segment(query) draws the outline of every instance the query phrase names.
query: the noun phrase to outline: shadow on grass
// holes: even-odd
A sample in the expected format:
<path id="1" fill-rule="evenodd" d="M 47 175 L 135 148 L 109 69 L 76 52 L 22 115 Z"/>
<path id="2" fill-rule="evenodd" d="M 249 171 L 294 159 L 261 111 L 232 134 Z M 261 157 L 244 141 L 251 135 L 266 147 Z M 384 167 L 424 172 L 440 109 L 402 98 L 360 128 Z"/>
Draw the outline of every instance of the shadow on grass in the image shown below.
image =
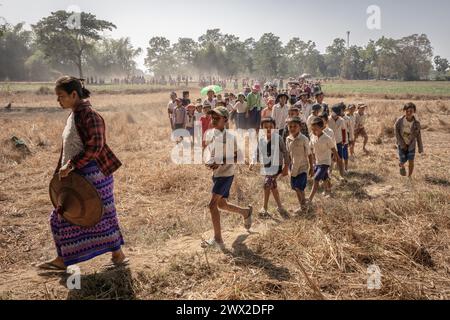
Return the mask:
<path id="1" fill-rule="evenodd" d="M 446 179 L 436 177 L 428 176 L 429 175 L 425 176 L 425 182 L 426 182 L 433 185 L 446 187 L 450 187 L 450 181 Z"/>
<path id="2" fill-rule="evenodd" d="M 105 269 L 98 273 L 87 275 L 81 275 L 81 290 L 70 290 L 66 300 L 135 300 L 135 294 L 133 285 L 133 281 L 130 269 L 122 266 L 121 268 Z M 65 274 L 60 282 L 65 286 L 69 275 Z"/>
<path id="3" fill-rule="evenodd" d="M 286 281 L 291 279 L 291 275 L 288 269 L 283 267 L 279 267 L 273 264 L 269 259 L 262 257 L 250 249 L 244 242 L 248 238 L 249 234 L 239 236 L 234 242 L 232 246 L 233 250 L 228 252 L 235 260 L 236 265 L 243 266 L 252 266 L 257 268 L 261 268 L 270 278 L 280 281 Z"/>
<path id="4" fill-rule="evenodd" d="M 351 178 L 357 179 L 361 181 L 365 184 L 368 182 L 375 183 L 380 183 L 384 181 L 384 179 L 380 176 L 376 174 L 368 172 L 363 172 L 350 171 L 347 175 L 348 178 L 353 179 Z"/>

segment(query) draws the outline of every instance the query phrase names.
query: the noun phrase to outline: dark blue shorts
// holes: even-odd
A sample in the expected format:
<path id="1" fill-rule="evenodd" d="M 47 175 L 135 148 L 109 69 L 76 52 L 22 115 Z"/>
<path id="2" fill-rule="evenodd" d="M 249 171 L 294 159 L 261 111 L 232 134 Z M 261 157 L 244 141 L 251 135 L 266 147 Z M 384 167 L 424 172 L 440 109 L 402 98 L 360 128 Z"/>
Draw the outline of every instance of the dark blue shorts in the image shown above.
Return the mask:
<path id="1" fill-rule="evenodd" d="M 299 190 L 303 192 L 306 188 L 307 184 L 307 173 L 302 173 L 295 177 L 291 177 L 291 188 L 294 190 Z"/>
<path id="2" fill-rule="evenodd" d="M 404 151 L 399 147 L 398 146 L 398 151 L 400 162 L 401 163 L 403 164 L 407 162 L 408 161 L 414 161 L 415 157 L 415 149 L 414 149 L 411 151 Z"/>
<path id="3" fill-rule="evenodd" d="M 327 165 L 316 165 L 314 168 L 314 174 L 315 172 L 314 179 L 316 181 L 325 181 L 329 179 L 329 166 Z"/>
<path id="4" fill-rule="evenodd" d="M 341 159 L 344 159 L 344 145 L 342 143 L 338 143 L 336 147 L 337 151 L 338 154 Z"/>
<path id="5" fill-rule="evenodd" d="M 212 193 L 215 194 L 219 195 L 226 199 L 229 198 L 230 190 L 233 182 L 234 176 L 230 176 L 232 177 L 213 177 L 213 186 Z"/>
<path id="6" fill-rule="evenodd" d="M 343 145 L 345 144 L 339 143 L 341 144 L 337 144 L 337 151 L 339 155 L 340 158 L 344 160 L 348 160 L 349 159 L 348 144 Z"/>

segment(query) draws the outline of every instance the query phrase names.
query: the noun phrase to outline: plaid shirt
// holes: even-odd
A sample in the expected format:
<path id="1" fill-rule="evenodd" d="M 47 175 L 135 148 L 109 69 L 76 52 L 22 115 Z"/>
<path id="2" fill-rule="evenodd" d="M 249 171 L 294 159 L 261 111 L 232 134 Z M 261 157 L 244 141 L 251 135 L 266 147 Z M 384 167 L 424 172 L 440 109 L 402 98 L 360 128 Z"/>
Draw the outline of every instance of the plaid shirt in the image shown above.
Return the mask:
<path id="1" fill-rule="evenodd" d="M 73 112 L 75 120 L 76 127 L 81 140 L 84 146 L 84 151 L 80 153 L 70 160 L 71 163 L 75 168 L 80 169 L 87 165 L 90 161 L 95 160 L 103 174 L 106 176 L 110 175 L 118 169 L 122 164 L 120 161 L 111 150 L 106 143 L 105 126 L 104 120 L 97 112 L 92 109 L 89 101 L 82 101 Z M 61 166 L 62 151 L 55 173 L 58 172 Z"/>

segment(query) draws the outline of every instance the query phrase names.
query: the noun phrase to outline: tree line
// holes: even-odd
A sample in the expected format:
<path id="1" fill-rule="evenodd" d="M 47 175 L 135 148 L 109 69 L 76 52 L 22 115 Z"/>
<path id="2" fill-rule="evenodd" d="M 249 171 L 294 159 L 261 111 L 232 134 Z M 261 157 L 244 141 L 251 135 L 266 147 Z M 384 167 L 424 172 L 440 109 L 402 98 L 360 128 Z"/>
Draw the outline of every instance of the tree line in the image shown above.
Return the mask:
<path id="1" fill-rule="evenodd" d="M 196 40 L 189 38 L 180 38 L 174 43 L 162 36 L 152 37 L 146 49 L 145 65 L 156 77 L 173 75 L 216 75 L 226 77 L 252 76 L 256 77 L 275 78 L 296 77 L 303 73 L 308 73 L 317 77 L 338 77 L 355 80 L 370 79 L 420 80 L 429 78 L 433 74 L 435 78 L 448 80 L 449 61 L 439 56 L 434 57 L 431 43 L 426 34 L 415 34 L 399 39 L 383 37 L 375 41 L 371 40 L 364 46 L 347 46 L 345 39 L 337 38 L 321 54 L 314 41 L 305 41 L 297 37 L 291 39 L 285 45 L 274 33 L 265 33 L 258 40 L 251 38 L 243 40 L 233 34 L 224 34 L 218 29 L 210 29 Z M 0 27 L 0 80 L 24 81 L 40 81 L 52 79 L 63 73 L 77 74 L 81 77 L 92 74 L 108 77 L 129 77 L 142 74 L 135 60 L 142 52 L 142 48 L 133 48 L 129 38 L 112 39 L 105 37 L 101 33 L 117 28 L 113 23 L 99 19 L 93 14 L 82 12 L 79 17 L 81 23 L 76 29 L 69 24 L 72 12 L 56 11 L 34 24 L 31 31 L 25 30 L 23 22 L 16 25 L 5 24 Z"/>

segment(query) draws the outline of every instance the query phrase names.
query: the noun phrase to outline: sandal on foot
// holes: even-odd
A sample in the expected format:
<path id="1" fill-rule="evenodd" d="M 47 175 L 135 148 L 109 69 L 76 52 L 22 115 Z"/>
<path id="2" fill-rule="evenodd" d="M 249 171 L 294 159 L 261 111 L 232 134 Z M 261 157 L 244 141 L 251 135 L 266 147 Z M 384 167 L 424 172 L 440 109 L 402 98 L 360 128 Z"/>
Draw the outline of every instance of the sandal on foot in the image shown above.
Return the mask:
<path id="1" fill-rule="evenodd" d="M 52 261 L 48 261 L 50 262 L 46 262 L 37 266 L 39 269 L 49 271 L 66 271 L 67 269 L 67 267 L 61 267 L 61 266 L 56 264 Z"/>

